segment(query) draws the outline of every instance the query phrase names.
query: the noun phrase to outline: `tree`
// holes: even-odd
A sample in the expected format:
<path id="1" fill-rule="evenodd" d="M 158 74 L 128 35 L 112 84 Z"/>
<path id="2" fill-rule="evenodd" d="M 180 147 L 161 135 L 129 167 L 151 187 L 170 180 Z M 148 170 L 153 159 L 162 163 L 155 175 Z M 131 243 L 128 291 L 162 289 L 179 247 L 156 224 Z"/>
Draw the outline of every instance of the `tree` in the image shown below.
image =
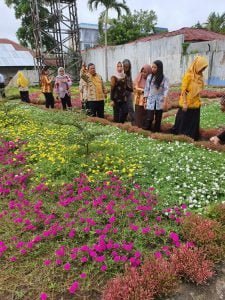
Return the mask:
<path id="1" fill-rule="evenodd" d="M 220 33 L 225 33 L 225 13 L 222 13 L 220 16 L 218 13 L 212 12 L 208 17 L 207 22 L 205 24 L 205 28 L 207 28 L 209 30 Z"/>
<path id="2" fill-rule="evenodd" d="M 105 72 L 106 80 L 108 80 L 108 71 L 107 52 L 107 46 L 108 42 L 107 37 L 108 25 L 109 17 L 108 19 L 109 11 L 110 9 L 114 9 L 117 13 L 119 19 L 120 18 L 122 14 L 122 10 L 124 10 L 127 14 L 131 12 L 126 4 L 125 0 L 122 0 L 122 2 L 118 2 L 117 0 L 88 0 L 88 5 L 90 10 L 92 11 L 95 9 L 96 11 L 99 5 L 100 5 L 104 6 L 105 10 L 101 13 L 100 17 L 100 21 L 104 19 L 104 26 L 105 46 Z"/>
<path id="3" fill-rule="evenodd" d="M 135 10 L 133 14 L 125 15 L 127 16 L 122 16 L 119 20 L 115 19 L 112 19 L 110 28 L 108 30 L 108 43 L 112 45 L 117 45 L 126 43 L 151 34 L 154 32 L 154 28 L 157 23 L 157 17 L 154 11 L 143 10 L 137 11 Z"/>
<path id="4" fill-rule="evenodd" d="M 213 12 L 208 16 L 208 17 L 206 22 L 202 24 L 199 22 L 193 26 L 193 28 L 206 29 L 210 30 L 214 32 L 225 34 L 225 13 L 220 14 Z"/>
<path id="5" fill-rule="evenodd" d="M 23 46 L 35 49 L 35 43 L 33 33 L 33 28 L 31 12 L 30 5 L 30 1 L 26 0 L 5 0 L 6 5 L 9 7 L 13 7 L 15 11 L 15 16 L 17 19 L 21 19 L 21 26 L 18 30 L 16 34 L 18 38 L 18 39 Z M 52 25 L 52 21 L 49 17 L 49 12 L 47 7 L 40 1 L 38 1 L 39 9 L 39 15 L 41 22 L 41 26 L 43 29 L 47 29 L 51 27 Z M 52 49 L 54 44 L 53 39 L 46 35 L 43 35 L 42 43 L 46 50 Z"/>
<path id="6" fill-rule="evenodd" d="M 193 27 L 192 25 L 192 28 L 201 29 L 203 29 L 204 28 L 202 24 L 198 21 Z"/>

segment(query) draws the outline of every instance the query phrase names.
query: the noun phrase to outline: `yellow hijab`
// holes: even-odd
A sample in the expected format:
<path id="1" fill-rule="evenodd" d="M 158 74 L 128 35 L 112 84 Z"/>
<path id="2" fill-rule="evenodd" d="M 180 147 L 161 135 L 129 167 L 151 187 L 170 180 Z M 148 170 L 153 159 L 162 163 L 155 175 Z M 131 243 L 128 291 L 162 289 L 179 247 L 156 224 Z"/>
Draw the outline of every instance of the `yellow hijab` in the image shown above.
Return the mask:
<path id="1" fill-rule="evenodd" d="M 29 83 L 28 80 L 20 70 L 17 75 L 18 76 L 17 81 L 17 85 L 23 88 L 29 87 L 28 86 Z"/>
<path id="2" fill-rule="evenodd" d="M 205 57 L 201 56 L 197 56 L 192 63 L 188 69 L 185 75 L 186 76 L 191 76 L 192 82 L 190 88 L 189 95 L 190 93 L 190 98 L 197 96 L 204 87 L 203 75 L 201 74 L 203 73 L 199 72 L 208 66 L 208 63 Z"/>

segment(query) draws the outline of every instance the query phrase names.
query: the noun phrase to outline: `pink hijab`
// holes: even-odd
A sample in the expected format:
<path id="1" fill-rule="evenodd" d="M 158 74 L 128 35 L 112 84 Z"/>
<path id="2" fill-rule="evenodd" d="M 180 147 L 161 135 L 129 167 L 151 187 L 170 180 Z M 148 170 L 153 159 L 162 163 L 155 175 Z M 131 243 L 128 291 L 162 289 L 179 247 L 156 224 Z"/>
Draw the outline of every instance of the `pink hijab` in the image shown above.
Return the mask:
<path id="1" fill-rule="evenodd" d="M 143 71 L 141 70 L 145 70 L 147 72 L 147 76 L 150 74 L 151 74 L 152 70 L 150 65 L 146 64 L 141 68 L 141 69 L 139 73 L 134 81 L 136 88 L 142 88 L 144 89 L 147 77 L 146 80 L 145 77 L 144 79 L 141 72 Z"/>

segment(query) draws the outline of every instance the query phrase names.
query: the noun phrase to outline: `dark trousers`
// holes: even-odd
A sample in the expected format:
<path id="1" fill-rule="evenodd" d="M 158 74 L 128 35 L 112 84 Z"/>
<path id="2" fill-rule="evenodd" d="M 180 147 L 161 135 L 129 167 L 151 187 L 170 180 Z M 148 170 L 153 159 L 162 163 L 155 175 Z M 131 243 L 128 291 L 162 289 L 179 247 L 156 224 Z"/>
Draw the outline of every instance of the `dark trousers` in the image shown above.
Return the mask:
<path id="1" fill-rule="evenodd" d="M 113 111 L 114 118 L 114 122 L 120 123 L 124 123 L 125 122 L 128 111 L 127 102 L 122 101 L 120 102 L 114 102 Z"/>
<path id="2" fill-rule="evenodd" d="M 49 93 L 44 93 L 45 98 L 46 102 L 45 104 L 46 108 L 50 108 L 48 107 L 54 108 L 54 97 L 52 93 L 51 92 Z"/>
<path id="3" fill-rule="evenodd" d="M 127 106 L 127 115 L 132 125 L 134 125 L 135 117 L 134 109 L 133 104 L 133 94 L 131 92 L 127 92 L 126 98 Z"/>
<path id="4" fill-rule="evenodd" d="M 68 108 L 66 107 L 71 108 L 72 107 L 71 98 L 67 93 L 64 97 L 65 98 L 61 98 L 61 102 L 62 104 L 63 110 L 65 110 Z"/>
<path id="5" fill-rule="evenodd" d="M 3 98 L 7 97 L 5 95 L 5 84 L 4 83 L 0 83 L 0 94 L 2 98 Z"/>
<path id="6" fill-rule="evenodd" d="M 29 96 L 29 92 L 27 91 L 20 91 L 20 93 L 21 101 L 29 103 L 30 101 Z"/>
<path id="7" fill-rule="evenodd" d="M 222 133 L 218 135 L 218 137 L 220 140 L 220 141 L 224 143 L 225 141 L 225 131 L 222 132 Z"/>
<path id="8" fill-rule="evenodd" d="M 104 100 L 101 100 L 97 101 L 88 101 L 88 105 L 90 112 L 90 116 L 96 117 L 96 116 L 100 118 L 104 118 Z"/>
<path id="9" fill-rule="evenodd" d="M 162 118 L 163 110 L 158 110 L 154 109 L 156 110 L 147 110 L 146 123 L 144 127 L 144 129 L 146 129 L 157 132 L 160 132 L 161 122 Z M 154 126 L 154 128 L 152 128 L 152 124 L 155 119 Z"/>

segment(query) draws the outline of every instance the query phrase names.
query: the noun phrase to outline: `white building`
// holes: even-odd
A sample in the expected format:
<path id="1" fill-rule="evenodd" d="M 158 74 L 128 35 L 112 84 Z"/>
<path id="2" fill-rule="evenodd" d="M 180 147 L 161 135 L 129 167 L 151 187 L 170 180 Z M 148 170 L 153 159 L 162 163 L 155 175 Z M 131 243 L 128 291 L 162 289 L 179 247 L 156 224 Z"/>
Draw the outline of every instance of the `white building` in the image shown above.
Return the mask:
<path id="1" fill-rule="evenodd" d="M 98 46 L 99 35 L 98 26 L 97 24 L 81 23 L 79 24 L 80 38 L 80 49 L 83 50 L 91 48 L 96 46 L 97 44 Z"/>

